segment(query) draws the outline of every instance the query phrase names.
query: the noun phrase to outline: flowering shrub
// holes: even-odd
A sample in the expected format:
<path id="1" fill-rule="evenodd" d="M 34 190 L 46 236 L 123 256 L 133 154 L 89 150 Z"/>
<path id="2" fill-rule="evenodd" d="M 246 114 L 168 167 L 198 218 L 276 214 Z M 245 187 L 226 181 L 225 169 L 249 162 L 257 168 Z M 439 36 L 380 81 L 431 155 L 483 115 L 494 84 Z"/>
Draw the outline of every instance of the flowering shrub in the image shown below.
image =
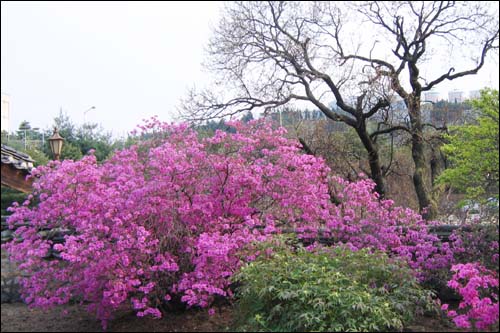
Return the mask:
<path id="1" fill-rule="evenodd" d="M 302 154 L 297 142 L 283 137 L 284 129 L 273 129 L 267 122 L 232 123 L 232 132 L 216 131 L 213 137 L 201 138 L 186 125 L 168 125 L 153 119 L 142 126 L 142 134 L 148 138 L 127 149 L 118 152 L 111 158 L 99 165 L 91 154 L 78 161 L 53 162 L 32 172 L 38 177 L 34 185 L 34 192 L 23 205 L 12 208 L 13 214 L 8 221 L 11 227 L 29 220 L 29 226 L 20 227 L 15 233 L 23 241 L 7 243 L 6 248 L 26 275 L 20 282 L 24 299 L 30 305 L 44 308 L 78 299 L 105 324 L 121 308 L 132 308 L 141 316 L 161 317 L 161 307 L 175 295 L 189 306 L 209 307 L 215 296 L 231 296 L 229 279 L 243 263 L 255 259 L 252 245 L 286 229 L 296 229 L 303 239 L 315 239 L 320 233 L 355 250 L 368 247 L 402 257 L 423 277 L 424 271 L 449 265 L 452 253 L 446 245 L 439 247 L 435 236 L 428 234 L 421 216 L 408 209 L 396 208 L 391 200 L 380 200 L 373 191 L 374 182 L 367 180 L 351 183 L 330 175 L 330 171 L 321 158 Z M 49 228 L 66 232 L 64 244 L 55 244 L 40 231 Z M 53 250 L 59 252 L 60 260 L 47 260 L 48 253 Z"/>
<path id="2" fill-rule="evenodd" d="M 98 165 L 94 156 L 87 156 L 79 161 L 54 162 L 33 172 L 38 178 L 34 185 L 34 193 L 23 205 L 13 208 L 14 213 L 8 220 L 10 226 L 30 220 L 30 226 L 17 229 L 16 234 L 24 240 L 6 245 L 11 257 L 28 276 L 20 280 L 25 301 L 32 306 L 45 307 L 66 303 L 72 298 L 80 299 L 105 325 L 114 312 L 124 307 L 133 307 L 139 316 L 161 317 L 161 306 L 175 294 L 190 306 L 196 305 L 207 307 L 216 295 L 229 295 L 229 278 L 241 264 L 235 253 L 244 245 L 263 240 L 280 225 L 311 222 L 319 217 L 327 217 L 330 207 L 327 179 L 328 169 L 321 159 L 300 153 L 297 143 L 282 137 L 283 130 L 273 130 L 269 124 L 254 121 L 250 126 L 234 123 L 235 133 L 217 131 L 213 137 L 202 139 L 186 125 L 166 125 L 152 119 L 141 129 L 150 139 L 118 152 L 108 161 Z M 67 232 L 64 244 L 55 244 L 38 232 L 46 228 L 58 228 Z M 46 260 L 50 247 L 60 253 L 61 260 Z M 38 201 L 36 206 L 30 207 L 30 201 Z"/>
<path id="3" fill-rule="evenodd" d="M 395 207 L 393 200 L 380 200 L 378 194 L 374 190 L 375 184 L 369 178 L 355 182 L 350 182 L 338 177 L 332 177 L 330 185 L 334 196 L 338 204 L 332 207 L 329 218 L 323 226 L 315 228 L 310 224 L 298 230 L 303 231 L 302 238 L 312 238 L 317 237 L 317 230 L 322 229 L 324 236 L 333 238 L 337 242 L 343 243 L 355 250 L 365 248 L 370 248 L 403 257 L 416 272 L 421 280 L 425 279 L 429 273 L 438 269 L 449 268 L 453 258 L 453 253 L 448 243 L 441 243 L 437 236 L 428 232 L 428 226 L 438 223 L 424 220 L 421 215 L 407 208 Z"/>
<path id="4" fill-rule="evenodd" d="M 448 286 L 458 292 L 462 298 L 458 308 L 459 313 L 454 310 L 450 310 L 448 304 L 443 304 L 442 308 L 458 327 L 463 328 L 471 328 L 472 323 L 478 329 L 485 329 L 493 325 L 498 324 L 499 313 L 498 294 L 498 287 L 499 285 L 498 274 L 486 269 L 478 263 L 456 264 L 451 269 L 454 273 L 452 279 L 448 282 Z"/>

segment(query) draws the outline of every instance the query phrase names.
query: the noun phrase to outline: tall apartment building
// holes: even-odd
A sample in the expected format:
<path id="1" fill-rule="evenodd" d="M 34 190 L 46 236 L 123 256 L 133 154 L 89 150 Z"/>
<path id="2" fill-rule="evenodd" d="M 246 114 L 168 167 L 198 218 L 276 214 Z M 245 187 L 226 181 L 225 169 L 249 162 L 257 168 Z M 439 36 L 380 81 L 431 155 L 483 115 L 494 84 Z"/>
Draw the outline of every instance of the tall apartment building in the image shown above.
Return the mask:
<path id="1" fill-rule="evenodd" d="M 10 117 L 11 107 L 10 96 L 2 93 L 1 96 L 1 129 L 2 133 L 3 131 L 10 132 Z"/>
<path id="2" fill-rule="evenodd" d="M 433 90 L 424 93 L 424 98 L 422 101 L 432 102 L 435 103 L 439 101 L 440 99 L 440 93 L 436 91 L 431 91 Z"/>
<path id="3" fill-rule="evenodd" d="M 463 91 L 455 90 L 448 92 L 448 99 L 449 103 L 461 103 L 465 100 Z"/>

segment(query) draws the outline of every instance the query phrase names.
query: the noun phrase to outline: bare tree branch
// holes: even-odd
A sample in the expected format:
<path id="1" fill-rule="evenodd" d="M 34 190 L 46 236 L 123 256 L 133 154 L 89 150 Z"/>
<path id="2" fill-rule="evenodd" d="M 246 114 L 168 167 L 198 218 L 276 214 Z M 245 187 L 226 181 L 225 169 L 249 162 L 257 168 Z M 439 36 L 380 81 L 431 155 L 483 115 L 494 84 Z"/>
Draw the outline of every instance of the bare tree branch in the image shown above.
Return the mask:
<path id="1" fill-rule="evenodd" d="M 380 135 L 385 134 L 391 133 L 398 130 L 407 131 L 405 132 L 411 133 L 411 130 L 409 129 L 405 126 L 393 126 L 385 129 L 379 130 L 378 130 L 370 134 L 370 138 L 374 138 Z"/>
<path id="2" fill-rule="evenodd" d="M 436 1 L 375 1 L 346 3 L 340 2 L 289 2 L 281 1 L 251 2 L 238 1 L 227 3 L 224 14 L 209 44 L 207 67 L 216 73 L 219 85 L 212 90 L 193 93 L 184 99 L 183 114 L 184 119 L 202 120 L 234 116 L 239 113 L 257 109 L 265 112 L 298 101 L 307 101 L 331 120 L 344 122 L 355 130 L 367 152 L 370 174 L 377 184 L 377 191 L 384 192 L 383 176 L 376 140 L 377 136 L 401 130 L 411 134 L 412 155 L 415 165 L 414 184 L 422 209 L 433 204 L 425 177 L 427 165 L 425 156 L 424 127 L 420 106 L 422 93 L 435 87 L 444 81 L 475 74 L 483 67 L 489 54 L 498 51 L 498 9 L 493 13 L 489 4 L 472 2 Z M 434 52 L 447 52 L 450 47 L 465 49 L 477 58 L 473 65 L 460 69 L 458 64 L 448 65 L 445 72 L 431 79 L 424 77 L 426 73 L 436 73 L 426 67 Z M 391 98 L 396 93 L 404 102 L 409 121 L 406 125 L 387 115 L 395 112 L 390 106 Z M 388 127 L 369 133 L 368 121 L 385 117 Z M 364 35 L 376 35 L 375 41 Z"/>

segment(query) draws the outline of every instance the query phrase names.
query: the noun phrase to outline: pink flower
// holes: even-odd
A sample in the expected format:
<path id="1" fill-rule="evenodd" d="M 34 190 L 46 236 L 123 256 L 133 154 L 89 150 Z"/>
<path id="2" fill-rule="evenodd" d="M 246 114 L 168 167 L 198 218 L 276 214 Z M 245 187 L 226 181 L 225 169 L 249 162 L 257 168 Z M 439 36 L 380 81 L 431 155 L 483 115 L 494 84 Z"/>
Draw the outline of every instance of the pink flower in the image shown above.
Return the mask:
<path id="1" fill-rule="evenodd" d="M 448 316 L 453 318 L 454 323 L 461 328 L 470 328 L 472 321 L 477 329 L 484 329 L 498 322 L 498 296 L 495 303 L 490 297 L 484 296 L 484 290 L 493 289 L 498 286 L 498 277 L 497 273 L 486 269 L 479 263 L 469 263 L 453 265 L 451 269 L 454 273 L 447 285 L 459 292 L 462 299 L 459 306 L 460 315 L 455 311 L 448 311 Z"/>
<path id="2" fill-rule="evenodd" d="M 471 326 L 471 325 L 466 315 L 460 315 L 453 318 L 453 322 L 455 323 L 457 327 L 462 328 L 470 328 Z"/>
<path id="3" fill-rule="evenodd" d="M 369 179 L 352 182 L 333 176 L 322 158 L 303 154 L 299 149 L 296 140 L 286 138 L 283 131 L 262 120 L 246 123 L 233 122 L 231 132 L 218 131 L 213 137 L 202 138 L 187 124 L 166 124 L 153 117 L 145 123 L 135 145 L 115 152 L 108 160 L 98 164 L 94 155 L 88 155 L 77 161 L 59 161 L 37 168 L 32 201 L 38 205 L 13 205 L 8 222 L 11 229 L 28 220 L 31 225 L 16 229 L 16 235 L 23 241 L 7 243 L 4 247 L 27 275 L 21 282 L 26 303 L 43 308 L 68 303 L 71 295 L 88 301 L 88 309 L 105 325 L 115 312 L 125 307 L 135 310 L 138 316 L 162 316 L 158 309 L 152 308 L 162 296 L 168 302 L 173 294 L 189 306 L 210 307 L 216 296 L 231 297 L 230 278 L 247 261 L 257 257 L 257 244 L 288 228 L 296 228 L 299 238 L 310 241 L 326 235 L 355 250 L 369 248 L 389 252 L 404 259 L 424 279 L 427 272 L 448 267 L 454 256 L 450 247 L 438 247 L 438 238 L 427 231 L 428 223 L 415 211 L 395 206 L 393 201 L 380 199 L 374 191 L 375 183 Z M 65 230 L 64 243 L 55 245 L 39 236 L 38 231 L 48 227 Z M 491 281 L 482 279 L 480 284 L 467 289 L 466 295 L 472 299 L 477 286 L 486 284 L 491 287 Z M 61 260 L 44 259 L 51 248 L 60 252 Z M 486 318 L 494 317 L 494 311 L 486 308 L 481 312 Z M 473 266 L 461 273 L 466 279 L 475 271 Z M 339 202 L 334 204 L 330 196 L 333 189 Z M 477 298 L 475 307 L 488 307 Z M 452 286 L 463 286 L 459 278 Z"/>

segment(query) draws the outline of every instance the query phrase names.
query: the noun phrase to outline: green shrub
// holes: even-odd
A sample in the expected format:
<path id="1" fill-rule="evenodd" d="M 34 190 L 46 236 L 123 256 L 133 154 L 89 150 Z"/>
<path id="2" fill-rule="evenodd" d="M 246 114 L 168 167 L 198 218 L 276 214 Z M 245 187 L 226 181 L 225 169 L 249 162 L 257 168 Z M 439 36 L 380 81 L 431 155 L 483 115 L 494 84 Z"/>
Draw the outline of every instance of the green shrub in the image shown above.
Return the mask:
<path id="1" fill-rule="evenodd" d="M 299 246 L 295 249 L 279 241 L 267 247 L 273 249 L 273 254 L 260 256 L 257 260 L 243 267 L 235 277 L 235 281 L 239 286 L 236 292 L 236 330 L 243 331 L 374 331 L 399 330 L 413 319 L 415 315 L 434 308 L 430 292 L 421 288 L 409 268 L 403 262 L 388 258 L 384 253 L 370 253 L 366 250 L 354 252 L 346 248 L 338 247 L 330 249 L 322 248 L 311 252 Z"/>
<path id="2" fill-rule="evenodd" d="M 6 186 L 1 186 L 1 216 L 10 215 L 11 213 L 7 211 L 7 208 L 11 206 L 13 202 L 17 202 L 20 206 L 26 198 L 27 194 L 11 188 Z"/>

